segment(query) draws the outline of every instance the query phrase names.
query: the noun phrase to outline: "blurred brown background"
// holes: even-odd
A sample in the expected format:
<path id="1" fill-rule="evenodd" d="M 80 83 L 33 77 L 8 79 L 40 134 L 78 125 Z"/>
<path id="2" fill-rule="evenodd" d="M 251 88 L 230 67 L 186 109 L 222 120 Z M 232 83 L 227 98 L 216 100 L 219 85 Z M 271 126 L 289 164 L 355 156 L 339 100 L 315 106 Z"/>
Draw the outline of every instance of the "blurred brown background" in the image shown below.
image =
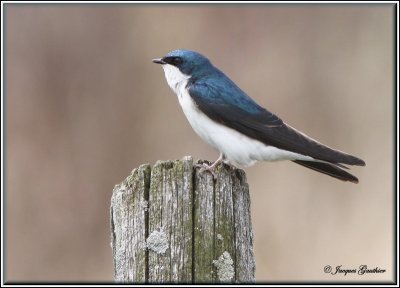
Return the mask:
<path id="1" fill-rule="evenodd" d="M 356 167 L 351 170 L 361 180 L 358 185 L 342 182 L 288 162 L 258 164 L 246 170 L 252 198 L 252 217 L 255 235 L 256 275 L 259 281 L 342 280 L 390 280 L 393 275 L 393 156 L 394 109 L 393 82 L 393 7 L 388 5 L 59 5 L 27 5 L 5 4 L 5 59 L 6 231 L 6 280 L 85 281 L 111 281 L 113 276 L 109 229 L 109 207 L 112 188 L 141 164 L 191 155 L 195 158 L 215 160 L 219 154 L 200 140 L 188 124 L 174 95 L 167 85 L 161 66 L 152 64 L 151 60 L 178 48 L 193 49 L 206 55 L 256 101 L 282 117 L 286 122 L 324 143 L 360 157 L 366 161 L 367 167 Z M 330 275 L 323 272 L 325 264 L 352 270 L 363 264 L 386 269 L 386 273 L 363 275 Z"/>

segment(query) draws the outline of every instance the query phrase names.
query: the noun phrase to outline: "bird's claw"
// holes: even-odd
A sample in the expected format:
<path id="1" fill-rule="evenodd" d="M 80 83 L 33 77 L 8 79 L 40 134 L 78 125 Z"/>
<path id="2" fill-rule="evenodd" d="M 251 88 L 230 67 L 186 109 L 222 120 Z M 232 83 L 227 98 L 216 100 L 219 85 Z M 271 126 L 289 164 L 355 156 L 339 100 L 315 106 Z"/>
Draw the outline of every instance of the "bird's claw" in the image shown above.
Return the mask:
<path id="1" fill-rule="evenodd" d="M 222 154 L 221 152 L 219 157 L 213 164 L 209 165 L 205 163 L 199 163 L 195 164 L 195 165 L 196 168 L 200 168 L 200 173 L 205 171 L 209 171 L 213 176 L 213 179 L 216 179 L 217 177 L 216 173 L 214 171 L 217 165 L 224 160 L 225 157 L 223 153 Z"/>
<path id="2" fill-rule="evenodd" d="M 205 163 L 200 163 L 202 164 L 195 164 L 196 169 L 197 168 L 200 168 L 200 173 L 205 172 L 203 171 L 207 171 L 211 173 L 214 179 L 218 178 L 217 177 L 216 173 L 214 171 L 216 164 L 215 166 L 213 165 L 209 165 Z"/>

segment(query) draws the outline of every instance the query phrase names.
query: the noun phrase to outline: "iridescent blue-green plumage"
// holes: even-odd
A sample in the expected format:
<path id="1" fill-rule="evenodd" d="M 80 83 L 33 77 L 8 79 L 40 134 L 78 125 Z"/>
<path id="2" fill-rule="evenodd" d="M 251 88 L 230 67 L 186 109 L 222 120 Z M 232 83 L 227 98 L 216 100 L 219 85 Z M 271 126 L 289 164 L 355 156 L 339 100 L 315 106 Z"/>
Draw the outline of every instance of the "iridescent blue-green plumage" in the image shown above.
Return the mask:
<path id="1" fill-rule="evenodd" d="M 259 105 L 252 99 L 221 71 L 212 65 L 208 59 L 197 52 L 186 50 L 176 50 L 171 52 L 159 61 L 176 67 L 185 75 L 189 77 L 186 85 L 186 89 L 200 111 L 214 121 L 233 129 L 246 136 L 271 146 L 284 150 L 312 157 L 316 162 L 310 161 L 294 160 L 294 162 L 342 180 L 357 182 L 357 178 L 340 168 L 348 168 L 341 164 L 358 165 L 365 165 L 364 161 L 358 158 L 340 151 L 335 150 L 316 141 L 286 124 L 277 116 Z"/>

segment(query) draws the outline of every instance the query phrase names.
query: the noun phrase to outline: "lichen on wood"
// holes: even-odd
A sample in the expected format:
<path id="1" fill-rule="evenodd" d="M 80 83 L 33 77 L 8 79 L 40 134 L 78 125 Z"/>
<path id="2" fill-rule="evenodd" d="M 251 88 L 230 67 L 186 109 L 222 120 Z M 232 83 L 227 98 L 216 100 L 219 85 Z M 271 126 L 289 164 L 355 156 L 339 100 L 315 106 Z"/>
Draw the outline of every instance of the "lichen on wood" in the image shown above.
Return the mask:
<path id="1" fill-rule="evenodd" d="M 255 265 L 253 251 L 253 237 L 251 225 L 249 192 L 244 171 L 225 164 L 218 165 L 215 179 L 209 171 L 202 171 L 195 166 L 191 157 L 186 157 L 181 160 L 171 161 L 158 161 L 153 167 L 143 165 L 136 169 L 120 184 L 114 188 L 111 204 L 111 236 L 114 261 L 114 277 L 116 281 L 143 283 L 183 283 L 254 282 Z"/>

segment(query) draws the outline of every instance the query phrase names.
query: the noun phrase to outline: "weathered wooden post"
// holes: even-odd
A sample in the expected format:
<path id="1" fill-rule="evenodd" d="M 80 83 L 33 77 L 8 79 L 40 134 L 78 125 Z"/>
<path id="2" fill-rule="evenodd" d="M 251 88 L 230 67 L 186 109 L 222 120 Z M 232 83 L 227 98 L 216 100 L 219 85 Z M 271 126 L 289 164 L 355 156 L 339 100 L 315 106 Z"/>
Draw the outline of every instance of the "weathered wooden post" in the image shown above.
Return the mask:
<path id="1" fill-rule="evenodd" d="M 158 161 L 152 168 L 148 165 L 143 165 L 136 169 L 120 184 L 114 188 L 111 203 L 111 237 L 114 262 L 114 279 L 119 282 L 156 283 L 198 283 L 239 282 L 250 283 L 255 281 L 255 264 L 253 252 L 253 236 L 250 213 L 250 197 L 245 175 L 243 171 L 224 164 L 217 167 L 215 180 L 209 171 L 201 172 L 199 168 L 194 168 L 192 157 L 185 157 L 182 161 Z"/>

